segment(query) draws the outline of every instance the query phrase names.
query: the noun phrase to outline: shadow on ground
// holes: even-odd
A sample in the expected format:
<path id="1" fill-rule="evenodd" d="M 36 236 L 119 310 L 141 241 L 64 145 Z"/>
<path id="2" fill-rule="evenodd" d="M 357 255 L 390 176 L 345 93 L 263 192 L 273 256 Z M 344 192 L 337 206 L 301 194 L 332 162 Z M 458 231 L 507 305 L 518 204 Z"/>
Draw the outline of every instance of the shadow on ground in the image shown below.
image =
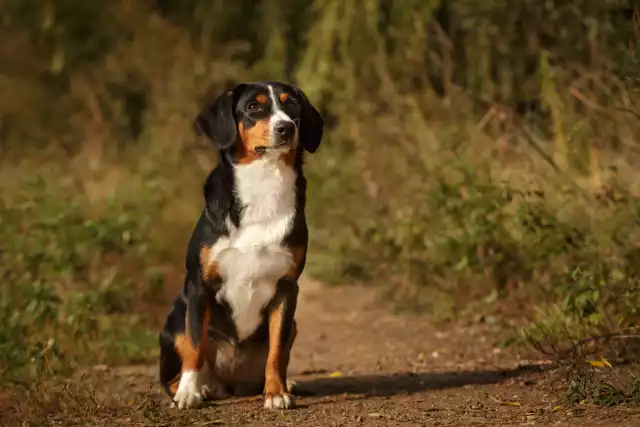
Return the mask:
<path id="1" fill-rule="evenodd" d="M 468 385 L 482 385 L 498 383 L 507 379 L 541 371 L 546 368 L 538 365 L 524 365 L 514 369 L 504 370 L 466 371 L 431 373 L 403 373 L 384 375 L 372 375 L 331 378 L 316 378 L 298 381 L 295 387 L 294 394 L 301 396 L 326 396 L 346 394 L 358 394 L 368 396 L 389 396 L 416 393 L 423 391 L 462 387 Z"/>

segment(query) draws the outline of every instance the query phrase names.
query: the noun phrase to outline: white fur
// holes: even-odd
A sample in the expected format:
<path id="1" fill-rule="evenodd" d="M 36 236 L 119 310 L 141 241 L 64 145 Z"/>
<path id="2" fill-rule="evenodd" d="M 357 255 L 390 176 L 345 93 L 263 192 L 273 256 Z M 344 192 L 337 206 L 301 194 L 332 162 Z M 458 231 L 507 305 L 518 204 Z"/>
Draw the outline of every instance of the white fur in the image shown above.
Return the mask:
<path id="1" fill-rule="evenodd" d="M 179 409 L 195 407 L 201 403 L 203 397 L 202 393 L 203 384 L 201 384 L 201 378 L 204 374 L 202 372 L 194 371 L 184 371 L 181 376 L 178 388 L 173 400 L 177 405 Z"/>
<path id="2" fill-rule="evenodd" d="M 295 123 L 280 107 L 280 103 L 276 96 L 272 86 L 268 85 L 269 94 L 272 102 L 273 113 L 270 118 L 269 127 L 269 134 L 271 146 L 276 144 L 275 138 L 275 134 L 274 130 L 275 124 L 281 121 Z M 296 132 L 297 134 L 297 127 Z"/>
<path id="3" fill-rule="evenodd" d="M 295 213 L 295 188 L 296 174 L 293 168 L 284 164 L 280 157 L 284 149 L 274 149 L 268 151 L 260 158 L 248 164 L 235 165 L 236 190 L 239 201 L 244 208 L 237 228 L 227 219 L 230 236 L 219 239 L 212 248 L 210 262 L 216 262 L 223 281 L 222 287 L 216 298 L 226 300 L 232 308 L 234 321 L 237 327 L 239 339 L 244 339 L 254 332 L 261 320 L 261 311 L 274 295 L 277 280 L 282 277 L 293 264 L 292 253 L 282 246 L 282 241 L 291 229 Z M 279 113 L 291 120 L 285 113 L 279 110 L 272 117 L 272 122 L 283 119 L 274 119 Z M 269 88 L 273 98 L 273 90 Z"/>
<path id="4" fill-rule="evenodd" d="M 293 396 L 288 394 L 282 394 L 284 395 L 279 395 L 271 396 L 267 397 L 264 402 L 264 408 L 269 409 L 288 409 L 293 408 L 295 404 L 295 400 Z"/>

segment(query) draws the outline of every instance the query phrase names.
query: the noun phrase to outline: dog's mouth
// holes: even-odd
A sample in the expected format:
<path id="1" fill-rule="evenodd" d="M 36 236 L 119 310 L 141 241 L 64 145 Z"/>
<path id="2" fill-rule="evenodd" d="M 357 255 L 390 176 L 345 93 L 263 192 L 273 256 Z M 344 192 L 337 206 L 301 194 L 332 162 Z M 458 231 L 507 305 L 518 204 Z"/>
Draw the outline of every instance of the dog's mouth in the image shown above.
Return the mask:
<path id="1" fill-rule="evenodd" d="M 292 147 L 292 141 L 283 141 L 271 146 L 256 146 L 255 149 L 256 153 L 261 154 L 263 154 L 270 150 L 274 150 L 283 148 L 287 148 L 291 149 Z"/>

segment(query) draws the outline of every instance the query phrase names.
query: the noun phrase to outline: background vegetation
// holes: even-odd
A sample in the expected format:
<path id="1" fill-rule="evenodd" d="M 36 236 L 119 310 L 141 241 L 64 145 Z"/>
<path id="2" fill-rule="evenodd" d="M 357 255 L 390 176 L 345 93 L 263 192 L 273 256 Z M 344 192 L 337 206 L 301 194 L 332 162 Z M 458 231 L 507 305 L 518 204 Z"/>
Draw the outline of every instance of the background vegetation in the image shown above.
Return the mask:
<path id="1" fill-rule="evenodd" d="M 201 183 L 215 163 L 215 152 L 192 133 L 192 120 L 199 107 L 234 82 L 266 78 L 291 81 L 301 86 L 324 114 L 328 128 L 322 149 L 308 160 L 312 252 L 308 273 L 324 280 L 341 284 L 375 280 L 400 308 L 417 310 L 442 321 L 478 312 L 514 319 L 522 337 L 555 356 L 585 355 L 583 343 L 600 344 L 601 339 L 575 340 L 596 336 L 606 337 L 608 361 L 632 358 L 629 343 L 640 318 L 640 180 L 640 13 L 632 0 L 564 1 L 374 0 L 234 0 L 114 0 L 110 2 L 59 0 L 0 0 L 0 148 L 0 318 L 0 373 L 2 382 L 22 381 L 82 364 L 153 360 L 156 331 L 166 297 L 179 288 L 184 248 L 201 206 Z"/>

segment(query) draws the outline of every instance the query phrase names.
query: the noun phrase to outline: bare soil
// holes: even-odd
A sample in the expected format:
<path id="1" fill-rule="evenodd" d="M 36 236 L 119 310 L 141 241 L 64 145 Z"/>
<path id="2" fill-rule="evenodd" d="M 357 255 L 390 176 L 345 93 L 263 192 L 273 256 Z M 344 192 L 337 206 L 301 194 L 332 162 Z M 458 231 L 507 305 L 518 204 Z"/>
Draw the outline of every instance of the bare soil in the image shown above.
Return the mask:
<path id="1" fill-rule="evenodd" d="M 294 392 L 297 396 L 297 408 L 288 412 L 263 410 L 261 397 L 217 401 L 199 409 L 184 411 L 169 407 L 171 402 L 156 383 L 156 366 L 95 367 L 68 380 L 30 390 L 17 401 L 8 394 L 0 395 L 0 426 L 86 426 L 351 426 L 557 426 L 640 426 L 640 410 L 626 407 L 606 408 L 584 405 L 564 406 L 563 400 L 564 387 L 561 376 L 542 361 L 508 350 L 497 350 L 494 346 L 499 327 L 491 324 L 452 325 L 439 330 L 423 318 L 407 315 L 396 315 L 377 300 L 372 289 L 361 287 L 329 287 L 304 279 L 297 314 L 299 329 L 288 377 L 295 381 Z"/>

